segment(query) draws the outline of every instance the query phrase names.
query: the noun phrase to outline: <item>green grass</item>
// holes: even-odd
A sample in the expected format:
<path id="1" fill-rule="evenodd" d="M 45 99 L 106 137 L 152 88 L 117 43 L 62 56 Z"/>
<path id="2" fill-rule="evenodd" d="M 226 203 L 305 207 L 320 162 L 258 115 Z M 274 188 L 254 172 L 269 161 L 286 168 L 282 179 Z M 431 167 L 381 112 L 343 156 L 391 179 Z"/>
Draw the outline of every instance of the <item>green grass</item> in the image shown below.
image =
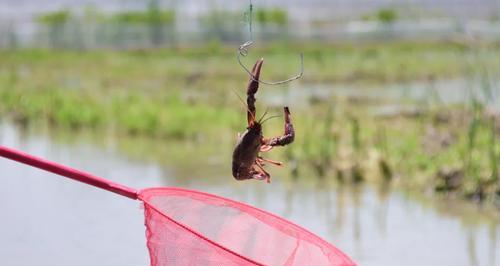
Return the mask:
<path id="1" fill-rule="evenodd" d="M 55 25 L 67 23 L 70 19 L 71 18 L 71 14 L 69 11 L 65 10 L 60 10 L 62 11 L 57 11 L 48 13 L 41 15 L 37 18 L 38 20 L 41 24 L 50 25 Z"/>
<path id="2" fill-rule="evenodd" d="M 0 51 L 0 92 L 2 96 L 0 110 L 6 113 L 14 113 L 22 120 L 44 119 L 66 127 L 97 127 L 108 124 L 112 121 L 124 130 L 139 134 L 156 135 L 183 135 L 173 128 L 169 134 L 163 127 L 167 123 L 176 129 L 175 118 L 168 118 L 171 112 L 184 119 L 215 120 L 231 120 L 231 110 L 240 105 L 233 91 L 243 94 L 247 76 L 235 61 L 235 50 L 213 44 L 205 47 L 169 49 L 146 51 L 92 51 L 88 52 L 37 50 Z M 299 66 L 298 51 L 303 52 L 305 57 L 304 78 L 297 82 L 310 83 L 354 82 L 379 83 L 425 79 L 436 76 L 449 78 L 458 76 L 467 66 L 467 49 L 458 44 L 428 43 L 416 44 L 396 43 L 395 44 L 354 46 L 346 45 L 335 46 L 314 44 L 292 45 L 276 44 L 250 51 L 253 57 L 245 60 L 249 68 L 256 58 L 262 56 L 266 59 L 262 76 L 265 80 L 279 80 L 296 73 Z M 500 68 L 500 53 L 491 48 L 490 56 L 485 56 L 485 64 L 492 70 Z M 195 130 L 187 126 L 183 126 L 190 136 Z M 128 118 L 122 118 L 124 112 Z"/>
<path id="3" fill-rule="evenodd" d="M 212 106 L 186 103 L 181 101 L 178 95 L 159 97 L 154 97 L 132 92 L 126 95 L 115 95 L 84 93 L 76 91 L 68 91 L 61 89 L 41 89 L 37 90 L 0 90 L 0 97 L 2 104 L 0 112 L 4 114 L 8 113 L 17 121 L 24 123 L 45 121 L 56 127 L 71 129 L 79 129 L 83 128 L 102 129 L 116 128 L 116 130 L 133 135 L 142 135 L 161 138 L 194 138 L 200 135 L 217 134 L 218 128 L 233 128 L 239 118 L 236 113 L 228 108 L 216 108 Z"/>
<path id="4" fill-rule="evenodd" d="M 274 24 L 282 26 L 286 25 L 288 22 L 288 15 L 286 10 L 275 8 L 277 9 L 257 9 L 255 12 L 255 16 L 257 23 L 262 24 Z"/>
<path id="5" fill-rule="evenodd" d="M 244 130 L 246 124 L 245 111 L 234 92 L 243 95 L 248 78 L 235 60 L 235 49 L 212 43 L 206 47 L 166 49 L 147 51 L 92 51 L 86 52 L 39 50 L 0 51 L 0 116 L 8 116 L 22 124 L 47 122 L 55 127 L 73 130 L 88 128 L 98 131 L 111 129 L 122 134 L 159 138 L 191 139 L 202 140 L 206 143 L 217 143 Z M 496 161 L 500 153 L 500 145 L 483 108 L 469 109 L 458 108 L 429 110 L 419 118 L 410 117 L 374 118 L 351 103 L 330 99 L 329 104 L 317 104 L 313 107 L 299 111 L 292 109 L 297 135 L 295 143 L 283 151 L 282 157 L 299 162 L 294 171 L 303 172 L 313 168 L 317 175 L 330 176 L 334 173 L 369 181 L 379 178 L 377 165 L 384 165 L 383 176 L 389 172 L 395 177 L 394 182 L 423 189 L 435 186 L 437 182 L 436 175 L 442 169 L 452 167 L 466 174 L 459 194 L 474 195 L 484 187 L 490 198 L 498 188 L 498 173 Z M 336 45 L 302 44 L 289 45 L 278 43 L 250 51 L 251 57 L 245 60 L 249 68 L 257 57 L 265 57 L 262 78 L 268 80 L 279 80 L 295 74 L 299 66 L 298 52 L 303 52 L 305 60 L 304 77 L 296 83 L 384 83 L 458 77 L 471 69 L 469 58 L 478 54 L 459 44 L 448 43 Z M 483 67 L 491 73 L 500 71 L 500 48 L 493 45 L 481 55 Z M 424 143 L 434 138 L 428 136 L 429 127 L 440 133 L 453 135 L 450 145 L 429 145 L 438 148 L 429 150 Z M 265 123 L 265 136 L 281 135 L 282 123 L 279 119 Z M 441 123 L 433 122 L 439 113 L 451 113 L 451 120 Z M 259 100 L 258 113 L 262 113 L 265 108 Z M 271 113 L 281 113 L 279 109 L 271 109 Z M 315 123 L 311 124 L 310 116 L 315 116 Z"/>
<path id="6" fill-rule="evenodd" d="M 130 24 L 145 24 L 158 23 L 166 25 L 172 25 L 175 21 L 175 12 L 171 10 L 156 10 L 152 9 L 147 12 L 135 11 L 131 11 L 123 12 L 115 14 L 108 18 L 108 21 L 119 23 Z"/>
<path id="7" fill-rule="evenodd" d="M 61 77 L 79 79 L 82 86 L 107 90 L 115 88 L 141 90 L 189 87 L 193 89 L 202 89 L 208 86 L 223 90 L 229 87 L 239 87 L 246 75 L 236 63 L 234 47 L 222 47 L 214 43 L 205 47 L 166 49 L 151 51 L 93 51 L 89 52 L 71 51 L 30 50 L 0 52 L 0 67 L 4 78 L 6 70 L 14 75 L 19 74 L 21 68 L 29 70 L 30 80 L 20 80 L 14 86 L 28 86 L 38 82 L 43 86 L 61 82 Z M 267 79 L 282 79 L 296 73 L 299 68 L 298 52 L 303 52 L 305 61 L 303 82 L 374 82 L 381 83 L 430 79 L 430 77 L 450 78 L 460 76 L 467 66 L 468 55 L 472 53 L 465 47 L 459 44 L 444 43 L 432 43 L 412 44 L 408 43 L 359 45 L 325 45 L 313 44 L 293 45 L 277 43 L 269 46 L 250 50 L 250 58 L 245 58 L 246 64 L 250 66 L 261 56 L 266 59 L 263 74 Z M 500 70 L 500 48 L 492 48 L 485 57 L 485 63 L 488 68 L 494 70 Z M 4 83 L 0 86 L 12 85 Z"/>

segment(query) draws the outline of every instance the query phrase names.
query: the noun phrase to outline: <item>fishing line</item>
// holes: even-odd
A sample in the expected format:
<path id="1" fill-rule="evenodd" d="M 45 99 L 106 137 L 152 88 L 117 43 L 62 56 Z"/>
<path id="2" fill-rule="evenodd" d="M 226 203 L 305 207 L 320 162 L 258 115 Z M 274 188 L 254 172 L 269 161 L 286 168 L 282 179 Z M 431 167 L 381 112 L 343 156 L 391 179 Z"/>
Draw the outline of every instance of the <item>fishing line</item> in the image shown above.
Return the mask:
<path id="1" fill-rule="evenodd" d="M 298 79 L 302 77 L 303 73 L 303 66 L 304 62 L 302 53 L 300 53 L 300 72 L 296 75 L 285 80 L 273 82 L 265 81 L 256 78 L 246 66 L 245 66 L 241 60 L 241 57 L 246 57 L 248 54 L 250 46 L 254 45 L 253 34 L 253 29 L 252 25 L 253 17 L 252 15 L 253 11 L 253 7 L 252 0 L 249 0 L 249 7 L 248 12 L 245 12 L 244 16 L 246 21 L 248 21 L 249 29 L 249 40 L 239 46 L 238 50 L 237 57 L 238 62 L 243 69 L 249 74 L 252 80 L 263 84 L 270 85 L 277 85 L 287 83 Z"/>

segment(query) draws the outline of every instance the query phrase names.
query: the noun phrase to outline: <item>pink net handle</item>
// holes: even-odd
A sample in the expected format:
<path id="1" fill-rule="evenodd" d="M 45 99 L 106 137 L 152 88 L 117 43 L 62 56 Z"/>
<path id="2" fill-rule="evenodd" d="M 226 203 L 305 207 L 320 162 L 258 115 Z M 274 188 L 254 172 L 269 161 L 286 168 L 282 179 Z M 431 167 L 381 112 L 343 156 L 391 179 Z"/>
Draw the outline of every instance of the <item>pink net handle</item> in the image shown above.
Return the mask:
<path id="1" fill-rule="evenodd" d="M 53 162 L 43 159 L 34 156 L 14 149 L 8 148 L 4 146 L 0 146 L 0 156 L 12 160 L 25 164 L 75 180 L 90 185 L 136 200 L 138 197 L 138 191 L 132 188 L 122 185 L 113 182 L 82 171 L 78 170 Z"/>

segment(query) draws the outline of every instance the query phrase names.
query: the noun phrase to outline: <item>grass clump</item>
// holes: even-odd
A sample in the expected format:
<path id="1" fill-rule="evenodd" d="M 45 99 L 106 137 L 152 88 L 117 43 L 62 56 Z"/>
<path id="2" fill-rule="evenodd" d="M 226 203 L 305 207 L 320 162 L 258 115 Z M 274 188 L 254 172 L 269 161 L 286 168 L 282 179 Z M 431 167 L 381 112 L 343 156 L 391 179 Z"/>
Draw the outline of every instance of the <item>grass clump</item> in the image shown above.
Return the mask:
<path id="1" fill-rule="evenodd" d="M 286 11 L 286 10 L 285 10 L 277 8 L 273 9 L 258 9 L 255 11 L 255 15 L 256 21 L 260 24 L 265 25 L 272 24 L 282 26 L 286 25 L 288 22 L 288 15 Z"/>
<path id="2" fill-rule="evenodd" d="M 43 14 L 37 17 L 38 22 L 47 25 L 59 25 L 67 23 L 71 18 L 71 13 L 67 10 L 59 10 L 61 11 L 57 11 Z"/>

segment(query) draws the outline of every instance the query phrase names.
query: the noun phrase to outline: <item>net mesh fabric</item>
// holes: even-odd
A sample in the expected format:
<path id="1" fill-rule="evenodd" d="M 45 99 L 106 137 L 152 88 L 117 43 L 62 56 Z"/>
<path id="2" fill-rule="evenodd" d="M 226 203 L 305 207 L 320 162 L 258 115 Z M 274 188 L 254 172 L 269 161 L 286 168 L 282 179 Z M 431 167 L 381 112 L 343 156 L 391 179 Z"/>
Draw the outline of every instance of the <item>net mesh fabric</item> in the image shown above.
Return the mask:
<path id="1" fill-rule="evenodd" d="M 333 246 L 306 230 L 274 215 L 244 204 L 205 193 L 175 188 L 154 188 L 141 191 L 138 197 L 144 202 L 147 243 L 151 259 L 151 265 L 333 265 L 344 266 L 355 265 L 349 258 Z"/>

